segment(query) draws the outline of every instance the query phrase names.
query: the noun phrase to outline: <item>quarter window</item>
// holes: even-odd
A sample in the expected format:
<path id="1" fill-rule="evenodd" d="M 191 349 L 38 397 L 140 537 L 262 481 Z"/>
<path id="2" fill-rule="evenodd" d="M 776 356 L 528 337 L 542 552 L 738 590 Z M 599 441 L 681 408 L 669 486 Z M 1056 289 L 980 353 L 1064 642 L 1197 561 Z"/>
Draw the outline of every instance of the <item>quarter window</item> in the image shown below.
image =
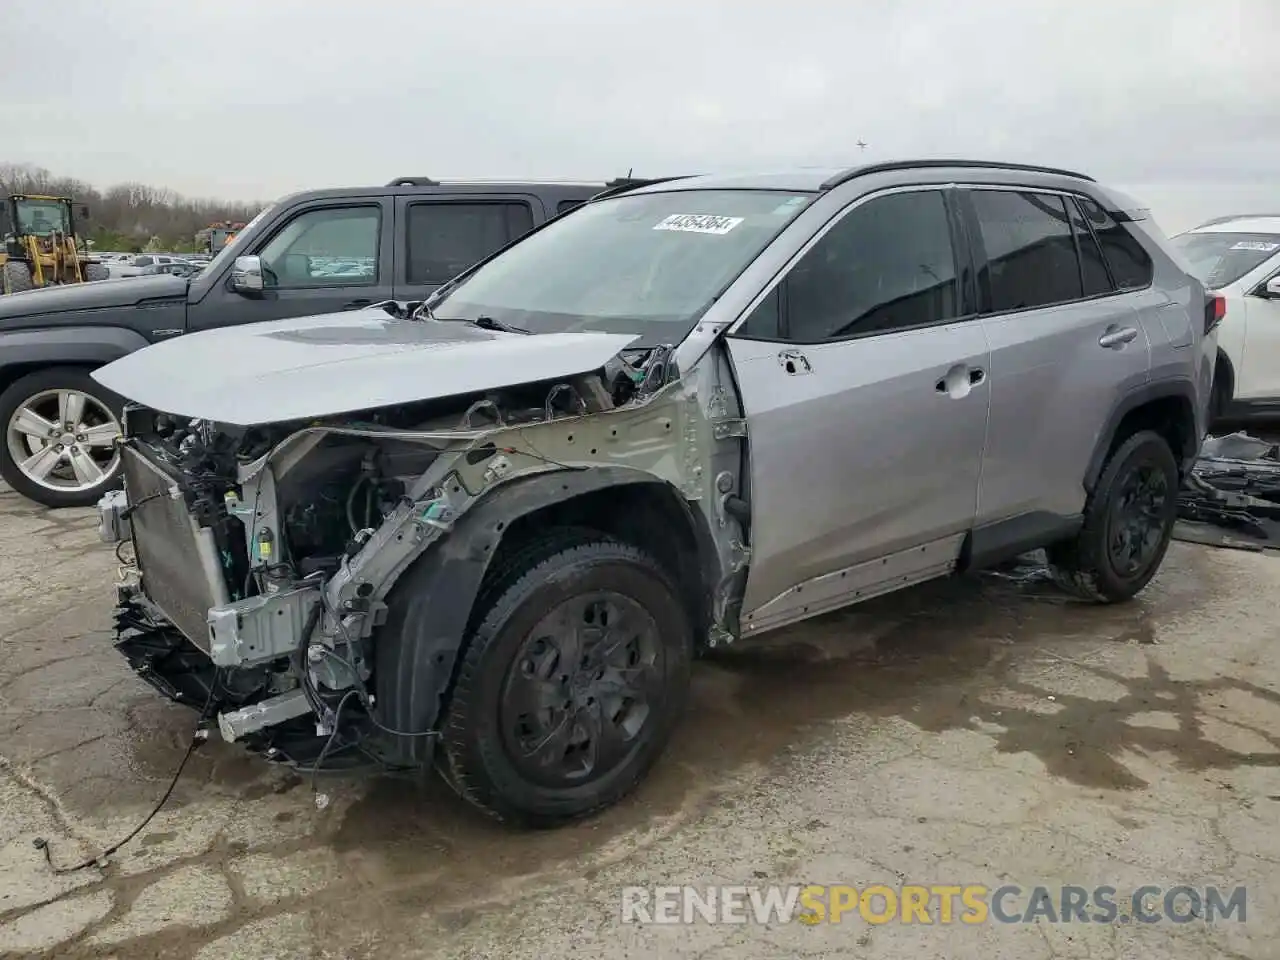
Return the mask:
<path id="1" fill-rule="evenodd" d="M 407 240 L 408 282 L 420 284 L 442 284 L 533 229 L 532 213 L 528 204 L 521 202 L 438 202 L 410 204 L 407 216 Z"/>
<path id="2" fill-rule="evenodd" d="M 290 220 L 266 245 L 260 253 L 266 284 L 278 288 L 365 285 L 377 283 L 379 241 L 381 214 L 377 206 L 359 206 L 311 209 Z"/>
<path id="3" fill-rule="evenodd" d="M 870 200 L 852 210 L 814 245 L 746 321 L 739 334 L 807 343 L 895 331 L 955 319 L 959 314 L 959 294 L 947 207 L 939 190 L 891 194 Z"/>
<path id="4" fill-rule="evenodd" d="M 1079 251 L 1084 296 L 1089 297 L 1112 292 L 1114 288 L 1111 282 L 1103 255 L 1097 241 L 1085 220 L 1076 202 L 1068 200 L 1068 207 Z"/>
<path id="5" fill-rule="evenodd" d="M 1153 262 L 1143 247 L 1124 225 L 1116 222 L 1103 208 L 1090 198 L 1080 197 L 1080 204 L 1099 241 L 1117 287 L 1122 290 L 1140 289 L 1150 285 L 1153 279 Z"/>
<path id="6" fill-rule="evenodd" d="M 1063 197 L 1051 194 L 976 189 L 971 194 L 986 258 L 978 282 L 986 295 L 991 312 L 1002 312 L 1057 304 L 1082 298 L 1082 282 L 1073 236 Z"/>

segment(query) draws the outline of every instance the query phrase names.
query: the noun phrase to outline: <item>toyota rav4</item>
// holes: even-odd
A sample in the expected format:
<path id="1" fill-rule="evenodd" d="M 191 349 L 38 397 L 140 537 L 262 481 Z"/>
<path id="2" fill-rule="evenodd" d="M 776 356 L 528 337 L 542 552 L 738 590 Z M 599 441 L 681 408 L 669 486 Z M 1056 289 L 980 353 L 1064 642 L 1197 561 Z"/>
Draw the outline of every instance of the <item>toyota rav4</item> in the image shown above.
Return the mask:
<path id="1" fill-rule="evenodd" d="M 867 598 L 1044 548 L 1060 585 L 1089 602 L 1127 601 L 1157 573 L 1171 536 L 1177 489 L 1202 440 L 1214 358 L 1215 299 L 1180 267 L 1146 213 L 1125 197 L 1067 170 L 962 161 L 894 162 L 841 171 L 669 179 L 593 200 L 467 270 L 419 304 L 220 328 L 157 344 L 95 371 L 94 379 L 124 398 L 123 486 L 99 504 L 103 538 L 132 540 L 134 569 L 119 591 L 117 646 L 139 673 L 232 739 L 308 770 L 370 762 L 401 771 L 437 770 L 468 800 L 501 819 L 542 824 L 581 816 L 617 800 L 640 780 L 673 731 L 686 696 L 693 657 Z"/>

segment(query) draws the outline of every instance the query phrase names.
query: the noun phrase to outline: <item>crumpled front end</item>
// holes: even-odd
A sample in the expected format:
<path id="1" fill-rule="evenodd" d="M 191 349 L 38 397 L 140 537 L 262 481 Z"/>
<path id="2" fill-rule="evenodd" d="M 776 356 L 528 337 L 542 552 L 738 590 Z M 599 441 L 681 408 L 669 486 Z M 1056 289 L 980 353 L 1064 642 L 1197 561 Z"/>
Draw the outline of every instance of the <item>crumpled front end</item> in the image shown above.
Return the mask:
<path id="1" fill-rule="evenodd" d="M 304 765 L 334 766 L 338 761 L 404 763 L 403 739 L 428 736 L 428 730 L 393 731 L 378 716 L 374 663 L 377 628 L 387 619 L 389 592 L 405 570 L 433 550 L 450 557 L 488 551 L 456 527 L 496 491 L 534 478 L 602 471 L 670 484 L 689 502 L 713 499 L 707 459 L 715 430 L 693 385 L 675 378 L 666 348 L 656 348 L 598 373 L 321 419 L 245 428 L 175 417 L 137 406 L 125 409 L 124 490 L 105 497 L 99 506 L 103 539 L 131 541 L 134 553 L 118 591 L 117 646 L 138 673 L 164 694 L 215 717 L 223 739 L 244 742 L 267 756 Z M 432 597 L 440 622 L 465 625 L 471 594 Z M 420 764 L 422 750 L 408 752 Z"/>

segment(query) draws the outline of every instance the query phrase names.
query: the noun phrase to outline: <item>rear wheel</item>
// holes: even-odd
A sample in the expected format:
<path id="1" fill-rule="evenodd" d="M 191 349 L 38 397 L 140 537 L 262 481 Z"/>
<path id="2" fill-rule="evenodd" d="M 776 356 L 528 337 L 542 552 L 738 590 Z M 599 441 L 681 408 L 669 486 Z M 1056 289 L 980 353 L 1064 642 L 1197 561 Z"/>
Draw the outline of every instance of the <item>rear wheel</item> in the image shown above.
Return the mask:
<path id="1" fill-rule="evenodd" d="M 21 261 L 9 260 L 3 266 L 0 276 L 0 282 L 2 282 L 2 292 L 6 294 L 22 292 L 33 289 L 34 285 L 30 269 L 27 264 Z"/>
<path id="2" fill-rule="evenodd" d="M 581 534 L 571 540 L 554 539 L 526 554 L 481 596 L 482 619 L 469 639 L 442 726 L 441 774 L 461 796 L 496 818 L 543 827 L 584 816 L 617 802 L 639 782 L 664 747 L 682 711 L 688 689 L 693 631 L 676 587 L 654 559 L 642 551 L 597 534 Z"/>
<path id="3" fill-rule="evenodd" d="M 1167 551 L 1176 517 L 1179 478 L 1176 460 L 1166 439 L 1153 431 L 1139 431 L 1123 442 L 1111 455 L 1088 502 L 1081 531 L 1074 540 L 1047 549 L 1053 579 L 1061 588 L 1083 599 L 1104 603 L 1127 601 L 1143 589 L 1157 571 Z"/>
<path id="4" fill-rule="evenodd" d="M 91 379 L 87 371 L 79 368 L 54 368 L 33 372 L 16 381 L 0 395 L 0 423 L 5 431 L 5 441 L 0 450 L 0 474 L 16 491 L 37 502 L 50 507 L 89 506 L 120 481 L 120 457 L 114 441 L 121 433 L 119 400 Z"/>

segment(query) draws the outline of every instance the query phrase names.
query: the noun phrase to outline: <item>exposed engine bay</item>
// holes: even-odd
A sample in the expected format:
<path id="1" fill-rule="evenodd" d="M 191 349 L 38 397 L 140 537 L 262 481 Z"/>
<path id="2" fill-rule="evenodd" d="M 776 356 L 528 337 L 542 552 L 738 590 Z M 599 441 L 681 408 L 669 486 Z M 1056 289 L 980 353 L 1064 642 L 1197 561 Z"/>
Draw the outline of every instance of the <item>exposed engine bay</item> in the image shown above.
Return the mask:
<path id="1" fill-rule="evenodd" d="M 689 503 L 711 513 L 706 525 L 720 528 L 713 551 L 722 562 L 710 635 L 730 638 L 735 595 L 740 597 L 743 535 L 709 483 L 717 456 L 738 467 L 737 443 L 717 454 L 714 431 L 693 385 L 680 381 L 667 346 L 620 352 L 603 369 L 570 377 L 327 417 L 244 427 L 127 406 L 122 445 L 125 489 L 108 494 L 100 504 L 101 536 L 109 542 L 132 541 L 134 556 L 123 569 L 116 614 L 117 645 L 136 672 L 167 696 L 216 716 L 223 739 L 242 742 L 270 758 L 313 767 L 346 765 L 419 766 L 425 753 L 412 739 L 431 736 L 431 714 L 420 729 L 394 728 L 379 716 L 374 638 L 388 615 L 388 596 L 400 575 L 434 546 L 445 564 L 465 553 L 483 566 L 489 546 L 455 533 L 456 525 L 495 489 L 537 475 L 593 474 L 667 482 Z M 444 637 L 432 682 L 443 693 L 473 596 L 433 596 Z M 721 416 L 733 416 L 723 391 L 707 386 Z M 497 538 L 505 522 L 496 511 L 488 529 Z M 549 484 L 539 498 L 555 500 Z"/>

